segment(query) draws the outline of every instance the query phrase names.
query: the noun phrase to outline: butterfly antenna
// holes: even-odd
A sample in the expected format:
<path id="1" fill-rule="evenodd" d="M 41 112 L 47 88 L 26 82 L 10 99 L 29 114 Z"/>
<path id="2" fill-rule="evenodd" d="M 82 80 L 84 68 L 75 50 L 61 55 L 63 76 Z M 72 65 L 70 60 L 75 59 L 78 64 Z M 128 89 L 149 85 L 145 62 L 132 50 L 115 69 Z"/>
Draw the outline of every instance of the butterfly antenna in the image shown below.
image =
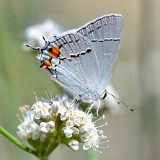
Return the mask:
<path id="1" fill-rule="evenodd" d="M 25 46 L 34 50 L 40 51 L 42 48 L 40 47 L 33 47 L 27 44 L 24 44 Z M 45 49 L 47 44 L 48 46 L 48 41 L 46 40 L 44 36 L 42 36 L 43 39 L 45 43 Z"/>
<path id="2" fill-rule="evenodd" d="M 40 48 L 41 47 L 31 47 L 30 45 L 26 44 L 24 44 L 25 46 L 34 50 L 38 50 L 39 52 Z"/>
<path id="3" fill-rule="evenodd" d="M 42 37 L 45 43 L 47 43 L 47 41 L 43 35 Z"/>
<path id="4" fill-rule="evenodd" d="M 121 99 L 112 94 L 108 92 L 107 94 L 111 95 L 117 102 L 118 104 L 122 104 L 130 110 L 130 111 L 135 112 L 135 110 L 133 109 L 125 103 L 124 102 L 120 100 Z"/>

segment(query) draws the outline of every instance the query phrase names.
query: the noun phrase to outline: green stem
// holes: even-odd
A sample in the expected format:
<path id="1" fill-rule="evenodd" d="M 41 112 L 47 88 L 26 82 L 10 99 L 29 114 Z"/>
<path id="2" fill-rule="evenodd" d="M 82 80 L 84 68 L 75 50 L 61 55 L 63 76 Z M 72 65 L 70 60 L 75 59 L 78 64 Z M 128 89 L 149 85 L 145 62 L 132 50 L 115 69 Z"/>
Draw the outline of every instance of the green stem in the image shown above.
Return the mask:
<path id="1" fill-rule="evenodd" d="M 3 135 L 9 140 L 21 149 L 36 156 L 37 156 L 37 152 L 28 147 L 27 147 L 24 145 L 17 139 L 8 132 L 2 127 L 0 125 L 0 133 Z"/>
<path id="2" fill-rule="evenodd" d="M 54 142 L 54 146 L 53 144 L 48 150 L 47 153 L 48 155 L 52 153 L 51 152 L 55 150 L 59 144 L 60 143 Z"/>
<path id="3" fill-rule="evenodd" d="M 98 153 L 97 155 L 98 152 L 96 150 L 92 149 L 88 151 L 87 154 L 87 160 L 98 160 Z"/>
<path id="4" fill-rule="evenodd" d="M 41 158 L 39 159 L 41 160 L 48 160 L 48 157 L 43 157 Z"/>

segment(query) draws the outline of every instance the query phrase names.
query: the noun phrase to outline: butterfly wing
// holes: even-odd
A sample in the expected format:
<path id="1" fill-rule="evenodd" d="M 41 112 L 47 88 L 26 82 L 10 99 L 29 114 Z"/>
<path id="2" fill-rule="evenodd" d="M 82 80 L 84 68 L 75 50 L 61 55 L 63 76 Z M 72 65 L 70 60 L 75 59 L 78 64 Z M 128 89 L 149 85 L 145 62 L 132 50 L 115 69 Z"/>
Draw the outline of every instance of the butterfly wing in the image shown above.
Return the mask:
<path id="1" fill-rule="evenodd" d="M 122 35 L 122 19 L 121 15 L 116 14 L 112 14 L 110 15 L 105 15 L 94 20 L 84 25 L 77 30 L 78 34 L 79 33 L 88 39 L 92 44 L 96 53 L 97 58 L 100 71 L 99 80 L 100 78 L 100 80 L 97 85 L 99 94 L 103 93 L 107 86 L 108 86 L 112 76 L 112 72 L 113 72 L 117 57 L 121 39 Z"/>
<path id="2" fill-rule="evenodd" d="M 88 94 L 90 94 L 91 90 L 97 87 L 97 82 L 98 84 L 99 79 L 96 78 L 99 77 L 99 71 L 98 60 L 95 53 L 94 49 L 91 43 L 84 37 L 81 34 L 75 33 L 71 30 L 58 36 L 54 41 L 50 42 L 50 47 L 55 46 L 59 48 L 59 59 L 64 59 L 60 61 L 60 62 L 56 67 L 56 71 L 54 65 L 50 66 L 49 68 L 53 74 L 55 72 L 54 80 L 59 84 L 66 89 L 71 93 L 74 95 L 80 95 L 85 98 L 86 98 Z M 53 64 L 55 63 L 55 59 L 52 59 L 51 62 Z M 68 58 L 63 58 L 66 57 Z"/>

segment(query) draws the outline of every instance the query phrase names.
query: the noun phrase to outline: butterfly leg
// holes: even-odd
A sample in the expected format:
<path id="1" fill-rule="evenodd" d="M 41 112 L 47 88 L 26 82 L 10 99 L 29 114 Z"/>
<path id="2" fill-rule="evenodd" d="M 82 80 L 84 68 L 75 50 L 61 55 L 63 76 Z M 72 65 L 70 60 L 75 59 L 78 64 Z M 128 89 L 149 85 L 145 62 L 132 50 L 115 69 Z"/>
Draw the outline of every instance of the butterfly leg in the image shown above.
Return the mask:
<path id="1" fill-rule="evenodd" d="M 94 101 L 92 102 L 87 110 L 87 112 L 90 112 L 93 107 L 96 106 L 95 109 L 96 107 L 96 114 L 97 118 L 99 115 L 99 111 L 101 104 L 101 100 L 98 100 L 98 102 Z"/>
<path id="2" fill-rule="evenodd" d="M 95 101 L 91 102 L 86 111 L 86 113 L 89 113 L 91 111 L 95 104 Z"/>
<path id="3" fill-rule="evenodd" d="M 80 95 L 76 95 L 72 101 L 71 104 L 77 104 L 80 100 Z"/>

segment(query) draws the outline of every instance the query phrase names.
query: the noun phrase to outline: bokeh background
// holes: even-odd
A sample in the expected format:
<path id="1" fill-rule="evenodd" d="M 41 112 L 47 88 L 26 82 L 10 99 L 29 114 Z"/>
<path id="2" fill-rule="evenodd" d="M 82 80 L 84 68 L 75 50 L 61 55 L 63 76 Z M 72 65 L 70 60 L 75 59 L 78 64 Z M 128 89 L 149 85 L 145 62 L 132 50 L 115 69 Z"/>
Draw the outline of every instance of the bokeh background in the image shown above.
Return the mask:
<path id="1" fill-rule="evenodd" d="M 38 97 L 45 96 L 45 89 L 51 89 L 55 95 L 60 95 L 62 92 L 58 86 L 52 81 L 47 73 L 39 69 L 35 55 L 27 53 L 22 50 L 22 44 L 24 40 L 24 31 L 26 27 L 42 22 L 46 19 L 50 18 L 62 27 L 62 31 L 77 27 L 103 14 L 116 13 L 122 14 L 124 18 L 124 34 L 117 65 L 113 76 L 112 84 L 120 96 L 121 99 L 136 110 L 134 114 L 121 105 L 121 110 L 117 115 L 107 114 L 106 120 L 109 124 L 105 129 L 106 134 L 111 136 L 109 149 L 102 149 L 103 153 L 99 155 L 99 160 L 159 160 L 160 158 L 160 79 L 160 4 L 159 0 L 69 0 L 47 0 L 43 1 L 37 0 L 29 0 L 25 1 L 19 0 L 0 0 L 0 124 L 11 133 L 16 136 L 17 126 L 20 122 L 16 116 L 19 112 L 19 107 L 26 104 L 33 104 L 35 91 Z M 21 159 L 35 160 L 36 158 L 21 150 L 11 143 L 0 134 L 0 159 L 9 160 L 23 160 Z M 57 148 L 55 152 L 51 155 L 50 159 L 54 159 L 61 160 L 61 159 L 70 160 L 74 159 L 79 160 L 86 159 L 86 153 L 83 151 L 74 152 L 62 146 Z"/>

